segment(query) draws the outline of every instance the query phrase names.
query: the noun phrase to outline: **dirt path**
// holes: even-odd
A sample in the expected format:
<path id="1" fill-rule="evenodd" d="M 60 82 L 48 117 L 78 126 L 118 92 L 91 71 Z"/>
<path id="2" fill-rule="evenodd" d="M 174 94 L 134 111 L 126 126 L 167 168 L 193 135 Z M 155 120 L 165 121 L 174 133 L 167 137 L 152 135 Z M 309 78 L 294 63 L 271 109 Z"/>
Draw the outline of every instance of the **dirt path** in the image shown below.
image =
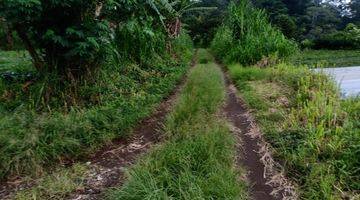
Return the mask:
<path id="1" fill-rule="evenodd" d="M 86 177 L 85 180 L 84 189 L 76 192 L 70 195 L 69 199 L 76 200 L 92 200 L 103 199 L 103 191 L 112 187 L 121 185 L 125 180 L 124 173 L 125 168 L 135 163 L 135 162 L 140 155 L 146 153 L 152 145 L 161 141 L 161 130 L 165 119 L 168 113 L 170 112 L 179 92 L 185 83 L 186 75 L 185 75 L 170 96 L 160 104 L 154 113 L 137 125 L 133 132 L 133 138 L 126 140 L 121 140 L 115 141 L 112 145 L 105 148 L 96 153 L 90 160 L 91 171 L 90 176 Z M 195 54 L 190 67 L 194 67 L 197 61 L 196 58 L 197 51 Z"/>
<path id="2" fill-rule="evenodd" d="M 102 199 L 103 191 L 109 188 L 121 185 L 125 181 L 124 173 L 126 168 L 135 163 L 135 162 L 139 156 L 147 152 L 151 146 L 157 143 L 161 140 L 161 129 L 166 116 L 170 111 L 174 101 L 178 92 L 174 92 L 168 99 L 160 104 L 156 111 L 152 115 L 141 122 L 133 131 L 133 135 L 130 139 L 114 141 L 112 145 L 106 147 L 93 155 L 89 162 L 90 171 L 89 175 L 85 177 L 84 188 L 71 194 L 68 199 L 79 200 L 89 200 Z M 178 91 L 180 87 L 175 90 Z"/>
<path id="3" fill-rule="evenodd" d="M 236 90 L 234 86 L 230 82 L 228 77 L 226 81 L 227 85 L 227 92 L 228 96 L 225 108 L 226 117 L 230 120 L 233 125 L 239 130 L 237 133 L 239 138 L 242 145 L 239 144 L 238 151 L 241 155 L 237 160 L 238 164 L 246 168 L 248 172 L 247 178 L 249 179 L 250 183 L 250 195 L 253 199 L 258 200 L 271 200 L 275 199 L 270 193 L 272 192 L 272 188 L 268 185 L 266 185 L 266 180 L 263 175 L 264 173 L 264 165 L 260 161 L 260 155 L 257 153 L 259 149 L 257 143 L 256 139 L 253 139 L 249 136 L 245 134 L 251 131 L 251 125 L 249 121 L 246 116 L 247 110 L 244 106 L 243 102 L 238 101 L 236 94 Z"/>
<path id="4" fill-rule="evenodd" d="M 237 160 L 237 164 L 245 168 L 248 173 L 246 177 L 250 185 L 250 198 L 256 200 L 277 200 L 281 199 L 286 200 L 292 200 L 297 198 L 292 185 L 290 184 L 282 173 L 277 171 L 276 164 L 272 158 L 267 143 L 262 138 L 260 133 L 243 100 L 237 97 L 237 90 L 226 73 L 225 76 L 226 81 L 228 98 L 224 110 L 226 117 L 230 121 L 237 131 L 233 132 L 239 140 L 237 147 L 238 155 Z"/>
<path id="5" fill-rule="evenodd" d="M 161 130 L 165 119 L 168 113 L 170 112 L 178 94 L 186 81 L 187 75 L 184 75 L 181 81 L 168 97 L 162 101 L 153 114 L 140 122 L 132 132 L 132 137 L 125 139 L 117 139 L 112 142 L 111 145 L 106 146 L 95 153 L 88 159 L 86 163 L 89 169 L 87 174 L 84 178 L 83 188 L 73 192 L 65 199 L 82 200 L 88 200 L 103 199 L 103 191 L 109 188 L 121 185 L 125 179 L 125 169 L 134 163 L 139 156 L 147 152 L 151 146 L 161 141 Z M 17 191 L 29 188 L 35 185 L 34 181 L 28 182 L 22 182 L 20 180 L 17 182 L 0 183 L 0 199 L 11 199 L 12 197 Z M 191 67 L 195 66 L 197 59 L 197 52 L 195 52 L 193 59 L 191 63 Z"/>

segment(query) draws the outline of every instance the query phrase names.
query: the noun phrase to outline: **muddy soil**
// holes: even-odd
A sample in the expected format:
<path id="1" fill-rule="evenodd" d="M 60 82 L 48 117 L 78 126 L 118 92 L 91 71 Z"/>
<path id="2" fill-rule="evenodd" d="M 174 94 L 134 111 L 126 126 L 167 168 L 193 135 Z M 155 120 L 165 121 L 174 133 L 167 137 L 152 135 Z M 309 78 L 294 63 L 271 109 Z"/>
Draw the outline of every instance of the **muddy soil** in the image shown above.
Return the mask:
<path id="1" fill-rule="evenodd" d="M 256 200 L 292 200 L 297 199 L 297 195 L 293 186 L 281 171 L 281 166 L 275 162 L 272 157 L 270 148 L 263 138 L 259 129 L 254 119 L 251 115 L 244 101 L 238 97 L 238 93 L 236 87 L 231 81 L 226 72 L 224 72 L 227 89 L 227 100 L 224 109 L 225 116 L 230 122 L 235 130 L 233 132 L 238 139 L 237 152 L 238 152 L 237 161 L 238 166 L 245 168 L 247 172 L 246 178 L 250 186 L 249 194 L 251 199 Z"/>

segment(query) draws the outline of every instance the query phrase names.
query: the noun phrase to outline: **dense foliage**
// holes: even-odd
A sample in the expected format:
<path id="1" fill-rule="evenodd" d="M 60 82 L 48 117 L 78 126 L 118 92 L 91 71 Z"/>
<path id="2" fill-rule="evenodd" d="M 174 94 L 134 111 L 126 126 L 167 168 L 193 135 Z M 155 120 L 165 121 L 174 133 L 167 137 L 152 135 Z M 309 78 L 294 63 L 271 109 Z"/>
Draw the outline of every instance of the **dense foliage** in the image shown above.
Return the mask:
<path id="1" fill-rule="evenodd" d="M 360 49 L 360 27 L 353 24 L 348 24 L 348 25 L 345 29 L 341 31 L 337 31 L 329 34 L 325 34 L 314 41 L 314 43 L 312 47 L 316 49 L 334 49 L 332 50 L 339 49 Z"/>
<path id="2" fill-rule="evenodd" d="M 4 17 L 6 24 L 17 32 L 32 59 L 36 73 L 33 77 L 25 81 L 21 79 L 10 84 L 3 84 L 0 88 L 8 93 L 4 107 L 12 109 L 21 104 L 40 110 L 48 107 L 52 108 L 77 106 L 87 104 L 88 95 L 84 95 L 83 88 L 90 84 L 96 84 L 98 75 L 109 60 L 114 60 L 119 65 L 126 60 L 137 63 L 144 67 L 151 67 L 157 56 L 169 53 L 175 58 L 176 54 L 171 45 L 174 38 L 178 37 L 182 30 L 180 24 L 176 26 L 175 36 L 171 25 L 179 20 L 183 7 L 186 7 L 188 1 L 180 1 L 180 3 L 171 4 L 165 1 L 134 1 L 130 2 L 118 1 L 95 1 L 91 2 L 85 1 L 29 1 L 19 0 L 15 1 L 0 1 L 0 16 Z M 11 79 L 17 80 L 16 73 Z"/>
<path id="3" fill-rule="evenodd" d="M 186 23 L 188 27 L 187 27 L 196 45 L 208 47 L 215 34 L 218 27 L 223 21 L 225 17 L 227 8 L 231 0 L 203 0 L 196 3 L 197 6 L 204 7 L 213 8 L 204 12 L 199 12 L 187 13 L 184 17 L 184 23 Z"/>
<path id="4" fill-rule="evenodd" d="M 40 174 L 43 169 L 56 163 L 78 158 L 116 137 L 126 137 L 131 127 L 151 112 L 156 104 L 168 94 L 185 71 L 192 54 L 192 42 L 186 31 L 177 26 L 175 32 L 168 28 L 174 21 L 179 21 L 179 11 L 188 1 L 182 1 L 182 5 L 161 1 L 85 1 L 81 0 L 51 1 L 34 0 L 30 1 L 19 0 L 13 1 L 0 1 L 0 16 L 5 17 L 7 23 L 16 30 L 28 53 L 14 53 L 15 55 L 24 54 L 13 61 L 22 61 L 18 67 L 8 67 L 12 63 L 6 64 L 2 67 L 0 83 L 0 179 L 16 174 Z M 34 66 L 29 68 L 29 55 Z M 7 55 L 12 56 L 11 52 Z"/>
<path id="5" fill-rule="evenodd" d="M 296 30 L 294 30 L 293 34 L 285 34 L 290 37 L 295 37 L 299 40 L 315 38 L 319 37 L 323 33 L 332 32 L 338 29 L 341 29 L 349 23 L 359 23 L 358 13 L 360 8 L 358 0 L 347 1 L 331 0 L 304 0 L 300 1 L 290 0 L 252 0 L 255 6 L 257 7 L 266 9 L 269 14 L 272 23 L 284 30 L 290 27 L 290 23 L 296 23 Z M 282 22 L 278 20 L 280 18 L 287 18 L 288 24 Z"/>
<path id="6" fill-rule="evenodd" d="M 271 56 L 286 57 L 295 52 L 297 48 L 295 43 L 285 38 L 285 36 L 277 29 L 271 26 L 267 19 L 267 16 L 264 11 L 256 9 L 246 0 L 242 0 L 238 4 L 232 3 L 230 4 L 227 19 L 223 26 L 220 27 L 217 32 L 211 46 L 212 50 L 218 58 L 222 59 L 226 62 L 239 62 L 243 64 L 253 64 L 261 60 L 262 58 Z"/>
<path id="7" fill-rule="evenodd" d="M 31 1 L 17 0 L 15 1 L 5 0 L 0 2 L 0 16 L 4 17 L 7 23 L 16 30 L 24 45 L 32 57 L 35 66 L 37 70 L 43 73 L 54 73 L 69 79 L 77 77 L 98 66 L 104 59 L 104 55 L 102 52 L 104 45 L 108 42 L 109 32 L 109 27 L 107 22 L 98 18 L 101 16 L 96 13 L 97 7 L 102 4 L 100 0 L 87 1 L 79 0 L 75 1 L 71 0 L 67 1 L 45 1 L 35 0 Z"/>
<path id="8" fill-rule="evenodd" d="M 152 65 L 144 68 L 136 63 L 125 62 L 117 64 L 113 61 L 109 61 L 101 72 L 94 78 L 98 80 L 95 85 L 87 85 L 83 86 L 81 95 L 88 99 L 86 107 L 73 108 L 64 113 L 53 110 L 39 114 L 21 105 L 21 100 L 15 110 L 9 110 L 0 106 L 1 113 L 0 120 L 0 179 L 10 174 L 29 173 L 41 173 L 44 167 L 56 162 L 77 158 L 115 137 L 125 137 L 132 126 L 138 121 L 149 114 L 154 106 L 158 102 L 169 93 L 184 72 L 191 56 L 191 40 L 185 34 L 173 41 L 178 53 L 182 57 L 177 61 L 172 61 L 171 55 L 164 55 L 153 59 Z M 2 101 L 8 97 L 2 96 Z"/>
<path id="9" fill-rule="evenodd" d="M 272 24 L 280 28 L 285 35 L 290 38 L 293 38 L 300 42 L 309 40 L 318 43 L 315 48 L 347 48 L 356 49 L 359 47 L 348 44 L 353 40 L 359 37 L 359 35 L 345 35 L 347 31 L 343 29 L 350 23 L 359 25 L 360 21 L 359 17 L 360 9 L 360 4 L 359 0 L 346 1 L 332 0 L 322 0 L 324 1 L 310 0 L 297 1 L 289 0 L 252 0 L 255 6 L 265 9 L 269 14 Z M 330 45 L 325 45 L 328 41 Z"/>
<path id="10" fill-rule="evenodd" d="M 23 49 L 23 45 L 22 45 L 19 37 L 18 36 L 15 31 L 13 31 L 11 27 L 7 24 L 5 20 L 0 17 L 0 50 L 18 50 Z"/>

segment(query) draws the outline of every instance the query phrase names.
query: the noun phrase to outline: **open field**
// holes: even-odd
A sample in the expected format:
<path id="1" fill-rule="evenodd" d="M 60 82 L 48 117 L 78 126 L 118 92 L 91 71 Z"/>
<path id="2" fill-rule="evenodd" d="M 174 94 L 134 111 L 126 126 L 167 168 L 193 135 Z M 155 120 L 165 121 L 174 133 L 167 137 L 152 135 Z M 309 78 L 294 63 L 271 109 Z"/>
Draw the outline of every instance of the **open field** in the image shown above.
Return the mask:
<path id="1" fill-rule="evenodd" d="M 305 50 L 296 54 L 290 58 L 291 62 L 292 63 L 296 65 L 307 65 L 312 68 L 315 67 L 341 67 L 356 66 L 360 66 L 360 50 Z"/>

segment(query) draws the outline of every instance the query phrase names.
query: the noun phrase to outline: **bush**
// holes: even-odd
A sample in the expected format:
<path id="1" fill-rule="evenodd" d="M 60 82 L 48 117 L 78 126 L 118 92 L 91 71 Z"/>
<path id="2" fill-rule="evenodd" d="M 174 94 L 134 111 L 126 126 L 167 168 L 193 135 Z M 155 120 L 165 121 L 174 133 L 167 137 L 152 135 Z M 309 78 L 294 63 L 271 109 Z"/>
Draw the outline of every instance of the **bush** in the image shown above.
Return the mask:
<path id="1" fill-rule="evenodd" d="M 229 14 L 224 25 L 218 29 L 218 31 L 212 43 L 211 48 L 217 57 L 224 60 L 226 62 L 238 62 L 245 65 L 253 64 L 259 61 L 264 57 L 275 55 L 281 58 L 289 56 L 297 50 L 297 47 L 295 43 L 285 38 L 285 36 L 277 29 L 271 26 L 264 11 L 253 8 L 251 4 L 246 0 L 242 0 L 237 4 L 231 3 L 229 7 Z"/>
<path id="2" fill-rule="evenodd" d="M 298 29 L 294 19 L 291 17 L 287 15 L 284 14 L 280 14 L 276 16 L 273 21 L 273 24 L 276 25 L 287 38 L 295 38 L 297 35 L 297 29 Z"/>
<path id="3" fill-rule="evenodd" d="M 95 14 L 96 9 L 103 2 L 99 0 L 80 0 L 64 1 L 60 0 L 50 1 L 34 0 L 30 1 L 18 0 L 4 0 L 0 2 L 0 17 L 5 18 L 7 23 L 14 28 L 32 57 L 35 66 L 40 73 L 53 73 L 58 75 L 62 78 L 72 79 L 81 76 L 85 73 L 94 69 L 104 60 L 103 48 L 107 43 L 109 35 L 109 27 L 107 22 Z"/>
<path id="4" fill-rule="evenodd" d="M 310 49 L 314 47 L 314 42 L 308 39 L 306 39 L 302 41 L 301 44 L 301 48 L 304 49 Z"/>
<path id="5" fill-rule="evenodd" d="M 21 43 L 20 39 L 16 33 L 16 32 L 11 29 L 10 28 L 6 23 L 6 22 L 1 20 L 1 17 L 0 20 L 0 50 L 20 50 L 24 48 L 22 44 Z"/>
<path id="6" fill-rule="evenodd" d="M 139 19 L 134 17 L 121 25 L 116 29 L 115 40 L 116 49 L 120 55 L 121 59 L 127 59 L 132 60 L 138 63 L 144 63 L 151 58 L 154 54 L 158 54 L 165 53 L 165 48 L 166 36 L 164 32 L 159 29 L 154 29 L 152 25 L 151 20 Z"/>

